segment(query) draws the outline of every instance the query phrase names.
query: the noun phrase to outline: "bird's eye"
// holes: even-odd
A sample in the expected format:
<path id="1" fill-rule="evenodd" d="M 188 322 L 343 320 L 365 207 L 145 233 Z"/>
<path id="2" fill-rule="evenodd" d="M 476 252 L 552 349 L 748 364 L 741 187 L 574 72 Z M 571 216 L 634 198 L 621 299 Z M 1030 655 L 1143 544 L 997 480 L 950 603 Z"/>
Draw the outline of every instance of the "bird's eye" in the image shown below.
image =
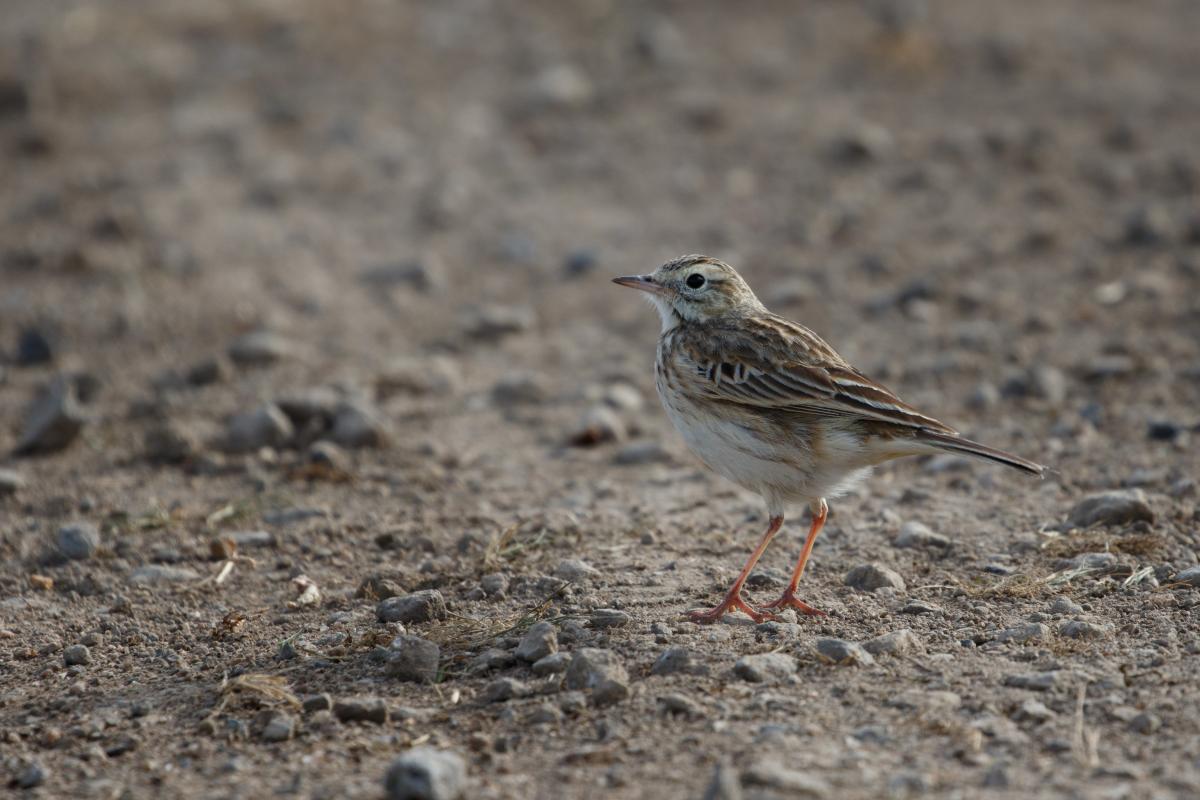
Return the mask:
<path id="1" fill-rule="evenodd" d="M 686 278 L 686 285 L 692 289 L 699 289 L 705 284 L 706 280 L 704 276 L 698 273 L 693 273 Z"/>

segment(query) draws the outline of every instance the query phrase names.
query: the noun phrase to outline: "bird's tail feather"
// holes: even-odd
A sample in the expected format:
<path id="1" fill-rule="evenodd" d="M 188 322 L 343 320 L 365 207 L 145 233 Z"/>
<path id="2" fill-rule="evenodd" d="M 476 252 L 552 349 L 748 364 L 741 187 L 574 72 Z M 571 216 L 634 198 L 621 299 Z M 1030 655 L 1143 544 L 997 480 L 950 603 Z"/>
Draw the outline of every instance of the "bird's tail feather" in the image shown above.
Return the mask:
<path id="1" fill-rule="evenodd" d="M 939 433 L 934 431 L 923 430 L 917 435 L 917 440 L 940 450 L 950 451 L 1000 463 L 1042 477 L 1049 471 L 1047 467 L 1012 454 L 956 435 Z"/>

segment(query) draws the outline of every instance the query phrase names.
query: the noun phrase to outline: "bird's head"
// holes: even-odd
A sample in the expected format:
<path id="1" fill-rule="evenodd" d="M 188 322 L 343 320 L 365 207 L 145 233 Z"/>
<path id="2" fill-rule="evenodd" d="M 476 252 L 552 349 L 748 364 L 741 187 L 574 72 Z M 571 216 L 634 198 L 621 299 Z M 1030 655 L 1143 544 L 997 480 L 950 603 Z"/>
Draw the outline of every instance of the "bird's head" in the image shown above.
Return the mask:
<path id="1" fill-rule="evenodd" d="M 706 322 L 724 318 L 744 316 L 763 312 L 764 308 L 746 282 L 732 267 L 717 259 L 701 255 L 688 255 L 666 262 L 651 274 L 614 278 L 615 283 L 646 292 L 662 317 L 664 331 L 683 321 Z"/>

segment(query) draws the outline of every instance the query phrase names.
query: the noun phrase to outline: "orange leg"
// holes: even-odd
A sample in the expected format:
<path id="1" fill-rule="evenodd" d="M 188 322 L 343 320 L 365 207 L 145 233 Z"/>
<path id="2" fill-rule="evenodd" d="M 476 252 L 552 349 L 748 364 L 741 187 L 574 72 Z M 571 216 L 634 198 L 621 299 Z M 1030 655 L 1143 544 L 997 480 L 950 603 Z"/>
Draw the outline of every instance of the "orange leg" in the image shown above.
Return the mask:
<path id="1" fill-rule="evenodd" d="M 822 529 L 828 515 L 828 507 L 826 501 L 822 498 L 813 508 L 813 517 L 811 527 L 787 588 L 779 599 L 765 606 L 764 609 L 775 609 L 791 607 L 806 615 L 815 616 L 825 616 L 826 613 L 807 604 L 797 598 L 795 593 L 801 580 L 808 560 L 817 537 Z"/>
<path id="2" fill-rule="evenodd" d="M 740 610 L 758 623 L 773 618 L 773 615 L 767 614 L 750 606 L 741 596 L 742 587 L 769 544 L 781 527 L 784 520 L 783 515 L 770 518 L 768 529 L 757 547 L 753 552 L 739 575 L 721 603 L 713 609 L 706 611 L 690 611 L 687 615 L 690 620 L 699 624 L 712 624 L 731 610 Z"/>

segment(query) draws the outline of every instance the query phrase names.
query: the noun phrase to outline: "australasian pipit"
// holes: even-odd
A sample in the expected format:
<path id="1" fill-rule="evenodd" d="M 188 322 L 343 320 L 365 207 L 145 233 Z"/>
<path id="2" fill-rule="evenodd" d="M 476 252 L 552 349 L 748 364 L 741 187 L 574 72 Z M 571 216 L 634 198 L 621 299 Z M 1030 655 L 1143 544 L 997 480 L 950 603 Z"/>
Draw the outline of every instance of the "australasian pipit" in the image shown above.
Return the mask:
<path id="1" fill-rule="evenodd" d="M 656 387 L 668 415 L 692 451 L 715 472 L 765 498 L 769 515 L 768 529 L 721 603 L 711 610 L 688 613 L 698 623 L 712 623 L 731 610 L 740 610 L 759 622 L 771 617 L 769 609 L 793 608 L 810 616 L 824 613 L 799 600 L 795 594 L 813 546 L 829 512 L 826 498 L 838 496 L 866 477 L 872 466 L 899 457 L 950 451 L 993 461 L 1041 476 L 1044 466 L 964 438 L 950 427 L 902 402 L 896 395 L 851 366 L 814 332 L 768 311 L 737 272 L 719 259 L 691 254 L 668 262 L 651 274 L 616 278 L 613 282 L 646 292 L 663 319 L 655 365 Z M 786 503 L 807 502 L 813 520 L 788 586 L 779 600 L 757 609 L 741 598 L 742 585 L 783 523 Z"/>

